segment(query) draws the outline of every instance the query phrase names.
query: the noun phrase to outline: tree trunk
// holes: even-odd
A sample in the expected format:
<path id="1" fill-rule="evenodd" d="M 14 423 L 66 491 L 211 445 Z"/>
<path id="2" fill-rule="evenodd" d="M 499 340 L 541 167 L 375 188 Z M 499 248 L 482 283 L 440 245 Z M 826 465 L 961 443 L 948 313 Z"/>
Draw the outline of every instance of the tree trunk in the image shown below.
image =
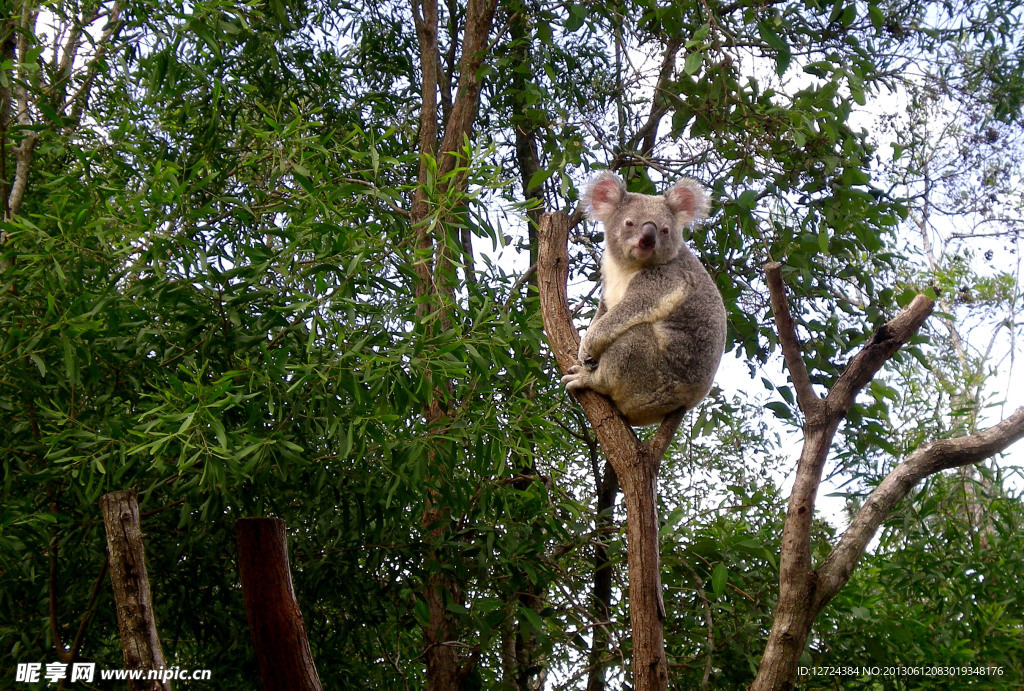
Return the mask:
<path id="1" fill-rule="evenodd" d="M 631 630 L 633 638 L 633 675 L 635 691 L 651 691 L 667 688 L 667 665 L 664 647 L 663 629 L 665 613 L 660 576 L 659 531 L 656 502 L 657 470 L 660 459 L 654 460 L 647 454 L 639 454 L 631 472 L 623 473 L 620 478 L 627 515 L 627 541 Z"/>
<path id="2" fill-rule="evenodd" d="M 606 462 L 604 472 L 600 473 L 595 460 L 595 481 L 598 488 L 596 506 L 597 515 L 596 524 L 597 539 L 594 550 L 593 614 L 597 622 L 593 632 L 593 642 L 589 659 L 590 668 L 588 676 L 587 691 L 605 691 L 606 687 L 604 666 L 610 643 L 610 624 L 613 583 L 613 571 L 605 539 L 614 524 L 612 514 L 619 489 L 618 479 L 612 466 Z"/>
<path id="3" fill-rule="evenodd" d="M 457 212 L 450 211 L 434 219 L 433 194 L 455 200 L 466 192 L 467 180 L 464 172 L 454 175 L 464 141 L 470 134 L 478 111 L 483 75 L 480 68 L 488 54 L 490 35 L 498 0 L 469 0 L 466 7 L 462 37 L 457 96 L 444 118 L 443 136 L 439 144 L 438 89 L 443 88 L 438 38 L 439 16 L 437 0 L 411 0 L 411 7 L 420 51 L 421 97 L 418 184 L 413 194 L 410 219 L 416 243 L 415 259 L 417 315 L 426 322 L 425 338 L 448 328 L 457 284 L 451 244 L 445 235 L 451 231 Z M 457 642 L 457 625 L 447 605 L 461 602 L 462 590 L 457 575 L 439 571 L 429 574 L 422 596 L 429 613 L 428 625 L 422 627 L 428 691 L 456 691 L 475 663 L 461 664 Z M 428 490 L 421 522 L 432 540 L 443 545 L 448 530 L 449 510 L 434 491 Z M 423 417 L 428 427 L 444 427 L 440 423 L 450 415 L 447 409 L 449 381 L 432 382 L 436 396 L 424 406 Z M 430 461 L 433 471 L 443 476 L 437 456 L 431 455 Z M 438 559 L 427 559 L 440 564 L 451 563 L 446 554 L 437 554 Z M 454 43 L 458 40 L 454 29 L 449 39 Z M 431 191 L 435 179 L 440 189 Z M 470 262 L 466 262 L 467 275 L 471 273 Z"/>
<path id="4" fill-rule="evenodd" d="M 830 446 L 838 425 L 838 419 L 822 421 L 822 405 L 810 414 L 804 428 L 804 444 L 798 464 L 786 520 L 784 524 L 780 557 L 780 574 L 779 595 L 772 626 L 758 675 L 750 690 L 792 689 L 795 682 L 797 666 L 812 625 L 820 610 L 817 604 L 817 577 L 812 560 L 810 543 L 817 490 Z"/>
<path id="5" fill-rule="evenodd" d="M 312 656 L 301 613 L 293 588 L 290 573 L 285 522 L 278 518 L 244 518 L 237 521 L 236 526 L 240 579 L 247 617 L 265 691 L 318 691 L 322 688 Z"/>
<path id="6" fill-rule="evenodd" d="M 427 682 L 427 691 L 458 691 L 468 669 L 464 669 L 460 661 L 458 648 L 453 644 L 457 642 L 456 626 L 446 607 L 446 593 L 455 603 L 461 600 L 461 590 L 456 580 L 443 573 L 432 573 L 429 578 L 424 597 L 428 607 L 429 623 L 423 630 L 425 650 Z"/>
<path id="7" fill-rule="evenodd" d="M 151 593 L 145 565 L 143 537 L 141 531 L 136 488 L 105 494 L 98 502 L 103 515 L 106 535 L 110 577 L 113 590 L 126 670 L 163 670 L 166 665 L 154 617 Z M 146 680 L 130 680 L 129 687 L 133 691 L 171 691 L 170 681 Z"/>

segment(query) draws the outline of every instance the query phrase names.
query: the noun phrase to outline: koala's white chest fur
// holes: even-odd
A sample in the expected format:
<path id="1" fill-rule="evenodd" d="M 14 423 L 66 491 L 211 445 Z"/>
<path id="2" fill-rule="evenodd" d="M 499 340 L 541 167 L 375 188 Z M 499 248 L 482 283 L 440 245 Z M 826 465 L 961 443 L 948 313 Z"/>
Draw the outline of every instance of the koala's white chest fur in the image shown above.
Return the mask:
<path id="1" fill-rule="evenodd" d="M 610 310 L 620 302 L 625 293 L 631 279 L 638 273 L 639 269 L 629 269 L 622 266 L 606 255 L 602 262 L 602 296 L 606 309 Z"/>

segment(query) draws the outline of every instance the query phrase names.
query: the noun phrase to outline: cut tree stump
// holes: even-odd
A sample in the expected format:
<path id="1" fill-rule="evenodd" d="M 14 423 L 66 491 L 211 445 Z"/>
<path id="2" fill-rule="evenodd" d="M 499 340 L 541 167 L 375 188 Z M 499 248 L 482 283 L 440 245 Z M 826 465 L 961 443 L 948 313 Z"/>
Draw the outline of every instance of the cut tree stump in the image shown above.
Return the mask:
<path id="1" fill-rule="evenodd" d="M 321 691 L 322 687 L 313 659 L 301 613 L 292 585 L 287 547 L 286 523 L 278 518 L 243 518 L 235 522 L 241 584 L 246 612 L 262 680 L 264 691 Z"/>

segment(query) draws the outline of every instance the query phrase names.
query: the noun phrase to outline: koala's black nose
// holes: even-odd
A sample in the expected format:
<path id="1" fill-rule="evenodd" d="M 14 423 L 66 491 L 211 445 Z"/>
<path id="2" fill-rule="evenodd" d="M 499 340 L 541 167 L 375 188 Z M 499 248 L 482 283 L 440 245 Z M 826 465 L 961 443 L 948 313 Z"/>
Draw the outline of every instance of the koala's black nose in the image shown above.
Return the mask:
<path id="1" fill-rule="evenodd" d="M 651 222 L 646 222 L 640 227 L 641 233 L 638 243 L 640 248 L 647 250 L 653 249 L 656 245 L 657 239 L 657 233 L 658 229 L 657 225 Z"/>

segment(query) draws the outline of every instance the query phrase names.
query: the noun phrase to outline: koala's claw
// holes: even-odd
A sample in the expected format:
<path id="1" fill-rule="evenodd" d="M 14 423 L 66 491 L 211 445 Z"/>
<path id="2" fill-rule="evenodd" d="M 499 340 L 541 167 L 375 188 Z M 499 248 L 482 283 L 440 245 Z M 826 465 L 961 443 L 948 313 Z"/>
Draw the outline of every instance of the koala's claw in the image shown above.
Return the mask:
<path id="1" fill-rule="evenodd" d="M 574 391 L 580 389 L 587 388 L 587 384 L 589 380 L 590 370 L 583 365 L 575 365 L 570 367 L 567 374 L 561 378 L 561 382 L 568 391 Z"/>

